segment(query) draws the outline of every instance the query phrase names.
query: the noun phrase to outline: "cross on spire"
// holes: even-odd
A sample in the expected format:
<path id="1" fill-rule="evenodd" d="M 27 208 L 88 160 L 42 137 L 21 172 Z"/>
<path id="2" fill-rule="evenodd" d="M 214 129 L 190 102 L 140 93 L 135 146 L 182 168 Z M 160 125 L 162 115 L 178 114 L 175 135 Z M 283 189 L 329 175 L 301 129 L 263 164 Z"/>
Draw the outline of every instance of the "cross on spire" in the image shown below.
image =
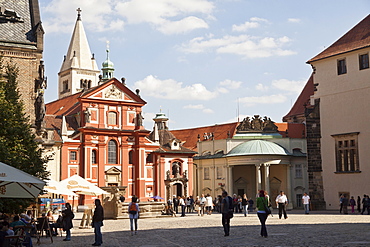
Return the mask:
<path id="1" fill-rule="evenodd" d="M 81 20 L 81 13 L 82 11 L 79 7 L 76 11 L 78 12 L 78 16 L 77 20 Z"/>

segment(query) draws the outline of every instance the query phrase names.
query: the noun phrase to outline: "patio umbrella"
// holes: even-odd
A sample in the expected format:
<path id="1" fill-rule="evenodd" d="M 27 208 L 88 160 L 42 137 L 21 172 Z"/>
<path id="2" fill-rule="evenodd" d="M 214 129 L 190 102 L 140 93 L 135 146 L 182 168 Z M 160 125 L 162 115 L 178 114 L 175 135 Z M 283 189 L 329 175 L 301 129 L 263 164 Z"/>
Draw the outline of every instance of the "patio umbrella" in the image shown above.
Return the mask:
<path id="1" fill-rule="evenodd" d="M 97 196 L 103 194 L 110 194 L 91 183 L 78 175 L 74 175 L 61 181 L 60 183 L 65 186 L 71 191 L 77 194 L 90 195 Z"/>
<path id="2" fill-rule="evenodd" d="M 13 167 L 0 162 L 0 198 L 36 198 L 43 189 L 45 182 L 40 179 Z"/>
<path id="3" fill-rule="evenodd" d="M 165 199 L 161 197 L 156 195 L 157 196 L 149 197 L 155 199 L 160 200 Z"/>
<path id="4" fill-rule="evenodd" d="M 46 185 L 44 187 L 44 191 L 55 194 L 73 196 L 77 196 L 75 193 L 70 190 L 64 185 L 60 182 L 51 179 L 46 181 Z"/>

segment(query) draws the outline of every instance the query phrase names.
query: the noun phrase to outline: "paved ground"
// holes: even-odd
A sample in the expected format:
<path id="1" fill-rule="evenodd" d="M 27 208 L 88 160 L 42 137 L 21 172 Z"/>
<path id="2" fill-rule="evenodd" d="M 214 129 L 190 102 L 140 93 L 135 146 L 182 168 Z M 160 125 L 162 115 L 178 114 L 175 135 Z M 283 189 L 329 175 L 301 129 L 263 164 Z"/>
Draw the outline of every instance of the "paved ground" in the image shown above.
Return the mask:
<path id="1" fill-rule="evenodd" d="M 129 229 L 129 220 L 105 220 L 103 229 L 103 246 L 109 247 L 130 246 L 142 246 L 146 247 L 165 246 L 184 246 L 189 247 L 200 246 L 204 247 L 213 246 L 352 246 L 370 246 L 370 215 L 341 215 L 334 211 L 312 212 L 308 215 L 304 215 L 302 211 L 288 211 L 288 219 L 279 220 L 275 209 L 274 217 L 269 217 L 267 221 L 268 238 L 259 237 L 260 225 L 256 213 L 252 213 L 247 217 L 237 213 L 231 221 L 231 232 L 229 237 L 224 237 L 220 214 L 207 215 L 200 217 L 195 214 L 189 214 L 185 217 L 167 217 L 143 219 L 139 219 L 139 228 L 138 235 L 131 236 Z M 72 231 L 72 241 L 63 243 L 61 236 L 54 237 L 54 244 L 50 243 L 50 239 L 41 238 L 41 247 L 51 246 L 56 247 L 62 246 L 73 247 L 91 246 L 94 241 L 93 229 L 78 229 L 82 215 L 78 213 L 74 222 L 75 227 Z"/>

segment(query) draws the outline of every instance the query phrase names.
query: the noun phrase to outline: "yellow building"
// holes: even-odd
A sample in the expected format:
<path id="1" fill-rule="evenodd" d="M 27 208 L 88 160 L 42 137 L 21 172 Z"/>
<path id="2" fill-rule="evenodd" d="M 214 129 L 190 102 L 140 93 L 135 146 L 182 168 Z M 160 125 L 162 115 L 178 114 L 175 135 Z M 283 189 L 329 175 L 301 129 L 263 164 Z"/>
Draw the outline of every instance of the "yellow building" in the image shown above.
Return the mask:
<path id="1" fill-rule="evenodd" d="M 311 101 L 314 109 L 308 112 L 308 118 L 307 131 L 317 132 L 316 144 L 308 143 L 308 166 L 314 171 L 316 180 L 312 185 L 312 189 L 318 189 L 323 196 L 322 200 L 326 202 L 326 209 L 337 209 L 339 205 L 339 198 L 341 194 L 355 197 L 369 194 L 369 182 L 370 168 L 368 164 L 370 159 L 370 130 L 368 126 L 370 119 L 370 113 L 367 108 L 370 104 L 370 74 L 369 63 L 370 41 L 370 15 L 369 15 L 325 50 L 307 62 L 312 66 L 315 91 Z M 318 147 L 319 153 L 312 149 L 310 154 L 310 146 Z"/>

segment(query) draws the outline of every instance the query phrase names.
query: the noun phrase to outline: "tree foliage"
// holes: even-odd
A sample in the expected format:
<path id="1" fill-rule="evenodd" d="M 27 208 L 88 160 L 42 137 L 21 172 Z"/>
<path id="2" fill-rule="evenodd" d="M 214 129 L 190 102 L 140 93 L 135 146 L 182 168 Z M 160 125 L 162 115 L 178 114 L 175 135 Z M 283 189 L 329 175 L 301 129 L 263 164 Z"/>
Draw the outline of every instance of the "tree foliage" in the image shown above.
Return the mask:
<path id="1" fill-rule="evenodd" d="M 29 118 L 25 115 L 23 102 L 21 101 L 17 83 L 17 78 L 19 71 L 15 64 L 8 63 L 3 66 L 1 56 L 0 58 L 0 161 L 41 179 L 46 179 L 48 175 L 46 168 L 46 161 L 42 156 L 42 150 L 40 149 L 35 141 L 35 135 L 32 133 Z M 9 210 L 15 212 L 23 211 L 24 208 L 30 205 L 33 200 L 17 199 L 2 199 L 0 202 L 0 209 L 7 211 Z"/>

